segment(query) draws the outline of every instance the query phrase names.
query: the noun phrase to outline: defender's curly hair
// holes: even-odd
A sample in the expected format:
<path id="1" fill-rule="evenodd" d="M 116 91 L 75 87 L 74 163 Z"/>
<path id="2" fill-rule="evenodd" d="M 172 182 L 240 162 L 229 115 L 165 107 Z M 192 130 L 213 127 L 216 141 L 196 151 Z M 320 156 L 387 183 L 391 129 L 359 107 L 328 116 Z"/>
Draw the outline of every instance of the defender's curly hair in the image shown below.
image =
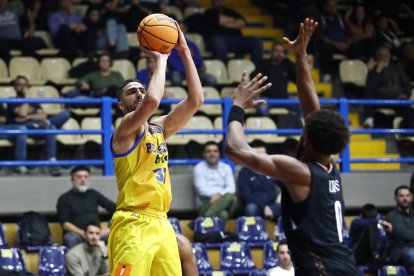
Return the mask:
<path id="1" fill-rule="evenodd" d="M 326 109 L 312 112 L 306 119 L 304 132 L 309 142 L 315 151 L 322 154 L 336 154 L 341 152 L 346 146 L 349 141 L 349 130 L 344 120 L 339 113 L 331 110 L 324 110 Z"/>

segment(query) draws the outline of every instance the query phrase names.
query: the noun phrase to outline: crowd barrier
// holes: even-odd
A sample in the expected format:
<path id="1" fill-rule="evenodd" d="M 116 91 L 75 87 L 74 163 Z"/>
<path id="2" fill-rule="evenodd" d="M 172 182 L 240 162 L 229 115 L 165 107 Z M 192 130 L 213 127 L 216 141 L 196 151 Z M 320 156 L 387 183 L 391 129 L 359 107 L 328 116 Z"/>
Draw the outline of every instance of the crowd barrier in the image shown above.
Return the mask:
<path id="1" fill-rule="evenodd" d="M 45 160 L 5 161 L 0 161 L 0 167 L 27 166 L 63 166 L 86 165 L 93 165 L 102 166 L 104 175 L 114 175 L 113 160 L 109 145 L 111 136 L 113 131 L 112 124 L 112 107 L 118 100 L 108 97 L 104 97 L 100 99 L 60 99 L 52 98 L 48 99 L 44 98 L 40 99 L 34 98 L 0 98 L 0 104 L 7 103 L 49 103 L 72 104 L 83 105 L 100 104 L 101 108 L 102 130 L 65 130 L 61 129 L 47 130 L 8 130 L 0 129 L 0 135 L 18 135 L 22 134 L 33 135 L 72 134 L 79 134 L 86 135 L 97 134 L 102 135 L 102 143 L 101 147 L 102 155 L 102 159 L 66 160 L 49 161 Z M 414 100 L 359 100 L 341 98 L 337 99 L 320 99 L 321 105 L 327 105 L 334 106 L 341 114 L 348 125 L 349 106 L 368 105 L 391 106 L 410 105 L 414 105 Z M 345 173 L 350 172 L 351 163 L 414 163 L 414 158 L 409 157 L 401 158 L 351 158 L 350 153 L 349 144 L 346 149 L 341 153 L 340 158 L 336 161 L 341 164 L 341 172 Z M 414 129 L 350 129 L 351 134 L 412 134 L 414 137 Z M 272 133 L 280 135 L 300 135 L 303 129 L 270 129 L 252 130 L 246 129 L 246 134 L 265 134 Z M 228 115 L 232 104 L 230 97 L 221 99 L 206 99 L 205 104 L 222 104 L 223 108 L 222 121 L 227 122 Z M 177 133 L 188 134 L 221 134 L 225 135 L 227 128 L 226 123 L 223 123 L 223 128 L 220 130 L 188 130 L 184 129 Z M 282 99 L 278 100 L 268 100 L 268 103 L 274 106 L 282 107 L 299 105 L 299 101 L 295 99 Z M 170 159 L 168 164 L 175 165 L 190 165 L 195 164 L 201 160 L 198 159 Z M 163 99 L 162 103 L 169 104 L 178 103 L 181 99 Z M 224 161 L 231 163 L 228 159 L 224 155 Z"/>

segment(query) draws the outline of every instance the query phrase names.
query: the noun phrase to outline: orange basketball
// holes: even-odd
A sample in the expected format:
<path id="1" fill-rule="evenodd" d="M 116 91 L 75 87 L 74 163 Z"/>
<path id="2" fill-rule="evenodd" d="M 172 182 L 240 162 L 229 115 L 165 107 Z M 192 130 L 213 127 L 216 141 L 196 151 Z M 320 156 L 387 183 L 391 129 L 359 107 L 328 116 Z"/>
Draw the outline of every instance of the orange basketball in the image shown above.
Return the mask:
<path id="1" fill-rule="evenodd" d="M 173 19 L 163 14 L 151 14 L 143 19 L 140 23 L 137 29 L 137 36 L 139 44 L 148 49 L 156 51 L 162 53 L 169 53 L 174 47 L 178 39 L 178 32 L 177 27 Z"/>

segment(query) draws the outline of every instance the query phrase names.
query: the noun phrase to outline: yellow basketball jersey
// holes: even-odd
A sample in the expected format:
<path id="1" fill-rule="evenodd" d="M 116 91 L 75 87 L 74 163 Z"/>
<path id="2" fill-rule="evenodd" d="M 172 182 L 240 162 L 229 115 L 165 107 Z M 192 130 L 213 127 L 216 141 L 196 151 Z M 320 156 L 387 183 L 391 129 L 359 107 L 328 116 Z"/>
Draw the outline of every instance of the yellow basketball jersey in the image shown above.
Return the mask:
<path id="1" fill-rule="evenodd" d="M 117 210 L 135 211 L 142 210 L 147 208 L 163 212 L 168 212 L 172 198 L 168 165 L 168 152 L 162 128 L 155 124 L 149 123 L 141 135 L 130 150 L 123 154 L 113 154 L 118 191 L 117 206 Z"/>

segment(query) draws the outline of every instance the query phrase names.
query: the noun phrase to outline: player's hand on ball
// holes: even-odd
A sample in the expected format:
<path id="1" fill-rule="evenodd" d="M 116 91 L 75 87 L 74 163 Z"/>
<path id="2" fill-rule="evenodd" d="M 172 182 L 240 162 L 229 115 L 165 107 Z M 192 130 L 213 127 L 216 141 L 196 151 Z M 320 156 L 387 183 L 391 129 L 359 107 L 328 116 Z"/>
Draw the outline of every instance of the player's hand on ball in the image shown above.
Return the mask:
<path id="1" fill-rule="evenodd" d="M 239 106 L 243 108 L 249 108 L 257 106 L 267 102 L 264 100 L 256 100 L 257 97 L 263 92 L 271 87 L 273 85 L 270 83 L 264 84 L 268 78 L 267 76 L 264 76 L 260 73 L 256 75 L 253 79 L 248 82 L 246 80 L 247 76 L 247 72 L 245 70 L 242 75 L 241 81 L 235 92 L 233 96 L 233 104 Z"/>
<path id="2" fill-rule="evenodd" d="M 175 47 L 180 54 L 184 52 L 188 47 L 185 37 L 185 36 L 180 27 L 177 21 L 176 22 L 175 20 L 178 31 L 178 40 L 175 46 Z"/>
<path id="3" fill-rule="evenodd" d="M 286 47 L 290 49 L 294 54 L 306 54 L 306 50 L 309 42 L 312 36 L 318 25 L 318 22 L 308 18 L 306 18 L 300 25 L 300 30 L 299 34 L 296 39 L 292 41 L 285 37 L 283 37 L 283 41 Z"/>
<path id="4" fill-rule="evenodd" d="M 140 51 L 142 51 L 148 58 L 152 58 L 156 60 L 162 59 L 163 58 L 168 59 L 168 57 L 170 54 L 171 53 L 163 54 L 156 51 L 150 50 L 142 46 L 140 46 Z"/>

